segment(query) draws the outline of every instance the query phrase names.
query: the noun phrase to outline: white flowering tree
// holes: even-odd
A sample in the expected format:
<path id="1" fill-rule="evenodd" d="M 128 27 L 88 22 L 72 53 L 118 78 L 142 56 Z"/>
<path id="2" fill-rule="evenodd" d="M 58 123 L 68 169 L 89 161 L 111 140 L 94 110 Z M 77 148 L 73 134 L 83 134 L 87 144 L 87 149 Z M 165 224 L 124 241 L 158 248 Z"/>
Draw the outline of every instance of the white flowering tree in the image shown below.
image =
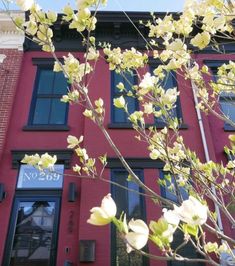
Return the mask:
<path id="1" fill-rule="evenodd" d="M 29 11 L 29 20 L 25 22 L 20 18 L 14 19 L 15 25 L 41 46 L 43 51 L 51 53 L 55 60 L 54 71 L 58 72 L 62 71 L 71 84 L 71 88 L 61 101 L 68 103 L 85 104 L 86 108 L 83 114 L 87 119 L 91 119 L 100 129 L 129 174 L 128 182 L 134 182 L 143 189 L 144 193 L 160 204 L 164 203 L 164 208 L 161 217 L 147 223 L 139 219 L 127 221 L 125 212 L 118 218 L 116 205 L 109 193 L 103 199 L 100 207 L 92 207 L 90 217 L 87 222 L 94 225 L 106 225 L 112 223 L 117 227 L 121 237 L 126 244 L 127 252 L 138 252 L 155 260 L 174 260 L 190 262 L 194 261 L 203 262 L 213 265 L 220 265 L 219 260 L 222 253 L 228 253 L 235 260 L 232 250 L 235 245 L 235 240 L 220 229 L 219 213 L 223 214 L 230 226 L 235 226 L 235 218 L 231 208 L 235 203 L 235 186 L 234 177 L 235 160 L 232 159 L 235 152 L 235 135 L 230 135 L 229 139 L 232 147 L 225 147 L 226 154 L 231 155 L 231 159 L 226 165 L 210 161 L 202 162 L 197 155 L 184 144 L 184 140 L 179 131 L 181 121 L 171 116 L 179 94 L 176 88 L 164 89 L 162 84 L 166 76 L 173 71 L 178 72 L 191 82 L 197 104 L 196 108 L 199 115 L 201 111 L 210 112 L 235 127 L 235 125 L 223 111 L 214 108 L 217 104 L 221 93 L 235 93 L 234 85 L 235 77 L 235 63 L 229 62 L 218 68 L 216 81 L 205 82 L 205 76 L 211 75 L 206 65 L 200 67 L 192 56 L 192 50 L 202 50 L 208 46 L 221 52 L 218 43 L 222 39 L 232 42 L 234 38 L 234 28 L 232 24 L 235 17 L 235 2 L 219 0 L 190 0 L 186 2 L 183 12 L 175 18 L 169 13 L 163 19 L 152 16 L 152 20 L 144 24 L 149 30 L 149 36 L 151 40 L 148 44 L 149 50 L 145 53 L 139 52 L 134 48 L 124 51 L 120 48 L 113 48 L 108 43 L 102 44 L 97 49 L 93 32 L 96 27 L 96 15 L 99 5 L 105 5 L 107 0 L 78 0 L 76 13 L 69 5 L 64 7 L 62 20 L 69 24 L 69 29 L 75 29 L 81 34 L 86 51 L 84 55 L 84 63 L 79 62 L 71 53 L 64 57 L 64 63 L 60 62 L 56 56 L 52 40 L 53 32 L 50 26 L 57 21 L 57 14 L 51 11 L 45 12 L 32 0 L 16 0 L 22 10 Z M 113 103 L 116 108 L 123 109 L 136 132 L 138 140 L 146 142 L 149 153 L 149 157 L 153 160 L 159 159 L 164 162 L 164 171 L 168 172 L 173 176 L 175 185 L 174 189 L 178 199 L 178 204 L 171 202 L 155 192 L 152 188 L 145 185 L 129 166 L 110 136 L 103 124 L 105 112 L 104 103 L 101 97 L 93 102 L 89 96 L 89 86 L 86 77 L 95 71 L 95 63 L 101 56 L 100 49 L 109 65 L 109 68 L 123 75 L 136 73 L 140 82 L 129 91 L 121 82 L 117 87 L 121 93 L 138 99 L 141 111 L 129 112 L 127 103 L 123 96 L 114 99 Z M 102 174 L 107 163 L 106 154 L 96 158 L 90 157 L 82 144 L 84 136 L 68 136 L 68 148 L 73 149 L 81 162 L 73 167 L 74 172 L 79 176 L 103 179 Z M 46 155 L 25 156 L 23 162 L 39 168 L 52 168 L 57 158 Z M 149 115 L 163 119 L 166 125 L 164 129 L 158 130 L 153 126 L 146 129 L 146 119 Z M 153 74 L 146 73 L 142 76 L 139 71 L 148 63 L 149 55 L 162 63 L 154 69 Z M 184 248 L 187 243 L 191 244 L 199 254 L 201 258 L 193 259 L 180 255 L 180 250 Z M 160 250 L 163 256 L 146 253 L 141 250 L 148 242 L 152 242 Z M 175 230 L 180 230 L 184 236 L 183 242 L 176 248 L 172 248 Z M 186 189 L 190 197 L 184 201 L 180 192 L 181 188 Z M 211 242 L 207 232 L 214 235 L 217 241 Z M 104 168 L 98 173 L 96 166 L 100 162 Z M 161 181 L 161 186 L 167 186 L 167 178 Z M 158 48 L 160 40 L 162 47 L 160 52 Z M 91 6 L 95 12 L 89 11 Z M 195 27 L 199 30 L 193 33 Z"/>

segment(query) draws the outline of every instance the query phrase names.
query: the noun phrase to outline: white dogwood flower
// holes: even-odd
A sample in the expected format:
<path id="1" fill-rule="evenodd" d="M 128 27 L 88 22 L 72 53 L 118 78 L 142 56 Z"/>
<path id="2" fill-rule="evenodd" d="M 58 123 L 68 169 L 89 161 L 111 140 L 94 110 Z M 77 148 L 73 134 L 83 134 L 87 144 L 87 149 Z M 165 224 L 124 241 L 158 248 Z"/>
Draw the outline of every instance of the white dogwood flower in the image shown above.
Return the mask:
<path id="1" fill-rule="evenodd" d="M 205 205 L 204 205 L 198 200 L 192 196 L 189 196 L 189 199 L 184 201 L 180 207 L 174 206 L 174 212 L 179 215 L 180 220 L 192 226 L 205 224 L 204 223 L 206 222 L 207 218 L 208 207 Z"/>
<path id="2" fill-rule="evenodd" d="M 145 223 L 145 222 L 139 219 L 135 220 L 133 219 L 128 223 L 128 227 L 133 231 L 127 233 L 125 237 L 127 241 L 127 252 L 129 253 L 134 249 L 135 249 L 139 250 L 145 246 L 148 240 L 149 232 L 148 226 Z"/>
<path id="3" fill-rule="evenodd" d="M 115 203 L 111 196 L 111 195 L 109 192 L 103 199 L 100 207 L 95 207 L 90 210 L 91 214 L 89 219 L 86 221 L 91 224 L 100 226 L 105 225 L 111 222 L 114 217 L 116 216 L 117 208 Z"/>

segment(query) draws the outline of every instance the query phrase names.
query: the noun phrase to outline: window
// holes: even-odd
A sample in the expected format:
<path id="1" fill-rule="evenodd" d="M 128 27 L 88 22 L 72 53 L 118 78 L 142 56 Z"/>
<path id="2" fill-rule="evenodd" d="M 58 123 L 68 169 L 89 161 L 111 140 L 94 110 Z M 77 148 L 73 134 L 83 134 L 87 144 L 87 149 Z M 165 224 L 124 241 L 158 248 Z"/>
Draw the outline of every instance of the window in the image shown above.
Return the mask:
<path id="1" fill-rule="evenodd" d="M 112 97 L 111 104 L 111 122 L 115 124 L 119 124 L 121 128 L 123 124 L 129 124 L 129 128 L 130 127 L 130 123 L 128 119 L 127 115 L 123 109 L 119 109 L 114 106 L 113 103 L 113 99 L 119 97 L 123 95 L 127 104 L 129 113 L 133 113 L 134 111 L 138 110 L 138 100 L 135 98 L 126 95 L 128 94 L 124 92 L 120 92 L 120 91 L 116 86 L 121 82 L 123 83 L 127 91 L 132 91 L 132 85 L 138 84 L 137 83 L 137 76 L 133 73 L 126 72 L 123 75 L 115 72 L 116 71 L 112 71 L 111 74 L 111 99 Z M 125 93 L 124 95 L 122 94 Z"/>
<path id="2" fill-rule="evenodd" d="M 177 83 L 176 74 L 174 71 L 171 71 L 167 73 L 164 79 L 162 81 L 161 86 L 166 90 L 172 88 L 177 87 Z M 176 105 L 175 108 L 170 111 L 170 114 L 171 118 L 176 118 L 180 119 L 182 118 L 182 114 L 181 110 L 179 97 L 177 97 Z M 155 117 L 155 124 L 160 127 L 165 125 L 165 121 L 164 117 Z M 159 65 L 150 65 L 150 73 L 153 74 L 154 69 Z"/>
<path id="3" fill-rule="evenodd" d="M 30 112 L 28 124 L 32 126 L 57 126 L 66 125 L 67 121 L 68 109 L 68 105 L 60 101 L 62 95 L 66 94 L 68 85 L 67 81 L 62 72 L 53 72 L 52 66 L 38 65 L 37 73 L 35 82 L 34 87 L 34 91 L 32 99 Z"/>
<path id="4" fill-rule="evenodd" d="M 127 181 L 128 174 L 125 170 L 119 169 L 112 169 L 111 173 L 111 177 L 112 181 L 118 183 L 123 186 L 129 189 L 129 190 L 124 189 L 118 186 L 112 185 L 112 196 L 117 205 L 117 216 L 121 216 L 120 215 L 123 210 L 127 214 L 127 218 L 128 222 L 131 218 L 138 219 L 144 219 L 145 215 L 145 211 L 144 200 L 142 196 L 137 193 L 129 191 L 134 190 L 141 193 L 139 186 L 132 182 Z M 139 254 L 132 252 L 128 255 L 126 251 L 126 246 L 123 240 L 119 236 L 113 225 L 112 227 L 112 235 L 111 239 L 112 249 L 112 254 L 111 258 L 112 262 L 111 265 L 115 266 L 119 265 L 138 266 L 148 265 L 147 263 L 147 259 Z M 143 180 L 143 170 L 135 170 L 135 173 Z"/>
<path id="5" fill-rule="evenodd" d="M 235 94 L 233 93 L 224 93 L 226 92 L 222 93 L 221 92 L 219 100 L 222 112 L 233 122 L 235 123 Z M 228 130 L 230 129 L 233 130 L 235 129 L 229 124 L 225 122 L 224 128 Z"/>
<path id="6" fill-rule="evenodd" d="M 162 186 L 161 184 L 160 187 L 161 195 L 165 198 L 174 202 L 178 202 L 177 194 L 177 190 L 175 178 L 173 176 L 166 172 L 160 171 L 160 182 L 163 182 Z M 188 192 L 182 186 L 178 188 L 183 200 L 189 199 L 188 198 Z"/>
<path id="7" fill-rule="evenodd" d="M 161 196 L 162 196 L 167 199 L 177 203 L 178 201 L 176 191 L 175 179 L 171 175 L 166 172 L 160 171 L 160 179 L 165 181 L 165 184 L 160 186 Z M 199 258 L 199 253 L 198 255 L 196 251 L 192 244 L 190 242 L 178 251 L 181 256 L 192 258 Z M 175 249 L 183 242 L 184 238 L 183 232 L 178 229 L 177 229 L 174 234 L 173 243 L 172 241 L 171 246 L 174 250 Z M 168 263 L 167 261 L 167 266 L 190 266 L 192 263 L 183 262 L 179 261 L 169 261 Z M 181 195 L 183 199 L 184 200 L 188 199 L 188 195 L 187 191 L 183 187 L 179 187 L 179 190 Z M 203 265 L 205 264 L 197 262 L 199 263 L 193 263 L 193 265 L 198 266 L 205 266 Z"/>
<path id="8" fill-rule="evenodd" d="M 224 92 L 220 94 L 219 99 L 220 106 L 223 113 L 225 115 L 232 121 L 235 122 L 235 94 L 230 92 Z M 205 64 L 210 68 L 212 75 L 212 80 L 215 82 L 217 82 L 218 77 L 217 76 L 218 67 L 225 63 L 228 63 L 228 61 L 205 61 Z M 226 122 L 224 124 L 224 129 L 227 131 L 234 131 L 235 129 L 235 128 Z"/>

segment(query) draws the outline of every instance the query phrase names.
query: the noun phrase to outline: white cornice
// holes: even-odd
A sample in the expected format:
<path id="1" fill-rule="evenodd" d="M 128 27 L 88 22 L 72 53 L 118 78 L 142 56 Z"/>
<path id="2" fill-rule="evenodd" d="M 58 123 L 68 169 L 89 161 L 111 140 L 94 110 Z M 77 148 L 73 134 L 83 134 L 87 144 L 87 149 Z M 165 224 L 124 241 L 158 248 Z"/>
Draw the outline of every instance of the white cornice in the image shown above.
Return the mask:
<path id="1" fill-rule="evenodd" d="M 13 19 L 17 17 L 21 17 L 24 18 L 24 12 L 20 11 L 10 11 L 9 13 L 5 12 L 0 12 L 0 49 L 15 49 L 22 50 L 23 48 L 24 37 L 24 33 L 17 30 L 12 20 Z"/>

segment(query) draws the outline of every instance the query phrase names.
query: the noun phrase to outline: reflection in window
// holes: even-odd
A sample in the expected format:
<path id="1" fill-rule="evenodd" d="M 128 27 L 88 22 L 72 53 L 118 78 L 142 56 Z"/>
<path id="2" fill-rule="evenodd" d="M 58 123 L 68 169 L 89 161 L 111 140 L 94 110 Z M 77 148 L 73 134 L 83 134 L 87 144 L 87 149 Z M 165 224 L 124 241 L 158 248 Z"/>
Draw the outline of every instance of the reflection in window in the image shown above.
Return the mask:
<path id="1" fill-rule="evenodd" d="M 162 81 L 160 85 L 166 90 L 177 87 L 177 83 L 176 74 L 174 71 L 170 71 L 165 73 L 165 77 Z M 182 118 L 181 110 L 180 105 L 179 97 L 177 97 L 177 100 L 175 104 L 176 105 L 173 109 L 169 111 L 169 114 L 172 119 L 177 118 L 179 119 Z M 158 124 L 162 124 L 166 122 L 164 117 L 155 117 L 155 123 Z M 150 65 L 150 72 L 152 76 L 153 74 L 153 72 L 157 65 Z M 158 111 L 157 109 L 156 111 Z"/>
<path id="2" fill-rule="evenodd" d="M 138 102 L 136 98 L 131 97 L 127 96 L 127 92 L 120 92 L 120 90 L 116 87 L 121 81 L 123 84 L 127 91 L 132 91 L 132 86 L 136 84 L 137 82 L 137 78 L 135 74 L 136 73 L 131 73 L 127 72 L 122 75 L 122 74 L 117 73 L 114 71 L 111 72 L 111 95 L 112 99 L 111 104 L 111 109 L 112 123 L 130 123 L 126 114 L 124 110 L 122 109 L 116 108 L 113 104 L 113 99 L 116 98 L 120 97 L 122 94 L 127 104 L 129 113 L 133 113 L 134 111 L 138 110 Z"/>
<path id="3" fill-rule="evenodd" d="M 66 124 L 67 120 L 67 113 L 68 105 L 60 101 L 62 95 L 66 94 L 68 85 L 67 81 L 62 72 L 55 72 L 50 68 L 38 68 L 33 97 L 31 105 L 29 124 L 34 125 L 62 125 Z"/>
<path id="4" fill-rule="evenodd" d="M 161 171 L 160 174 L 160 183 L 162 183 L 162 185 L 160 187 L 161 192 L 161 196 L 162 196 L 167 199 L 174 202 L 179 202 L 177 195 L 177 189 L 178 189 L 183 200 L 184 200 L 188 199 L 188 195 L 189 197 L 187 190 L 181 186 L 176 186 L 176 181 L 174 177 L 168 173 L 166 172 Z"/>
<path id="5" fill-rule="evenodd" d="M 54 221 L 55 211 L 55 202 L 41 201 L 36 201 L 32 202 L 20 202 L 18 206 L 17 216 L 17 220 L 13 244 L 11 255 L 10 266 L 32 265 L 37 266 L 50 266 L 50 254 L 52 247 L 52 237 Z"/>
<path id="6" fill-rule="evenodd" d="M 165 184 L 160 186 L 161 196 L 169 200 L 177 203 L 178 201 L 176 190 L 177 189 L 176 184 L 175 178 L 168 173 L 161 171 L 160 174 L 160 178 L 162 182 L 163 180 Z M 182 256 L 190 258 L 200 258 L 192 244 L 189 241 L 183 248 L 178 251 L 178 253 Z M 176 249 L 184 240 L 184 234 L 178 229 L 177 229 L 174 234 L 173 241 L 170 246 L 174 249 Z M 199 262 L 195 263 L 190 263 L 179 261 L 169 261 L 168 263 L 167 261 L 167 266 L 188 266 L 192 265 L 199 266 L 204 266 L 204 264 Z M 188 194 L 187 190 L 182 187 L 178 188 L 183 200 L 187 200 L 189 195 Z"/>
<path id="7" fill-rule="evenodd" d="M 221 108 L 221 110 L 225 116 L 231 120 L 233 122 L 235 122 L 235 94 L 233 93 L 221 93 L 220 96 L 219 100 Z"/>
<path id="8" fill-rule="evenodd" d="M 235 94 L 230 92 L 222 92 L 219 97 L 219 101 L 222 113 L 227 117 L 233 122 L 235 122 Z M 223 61 L 208 61 L 210 62 L 205 62 L 208 66 L 210 69 L 212 76 L 212 78 L 211 76 L 213 82 L 217 82 L 218 78 L 217 72 L 219 67 L 223 64 L 229 62 Z M 231 125 L 226 122 L 225 121 L 224 128 L 228 130 L 230 129 L 232 130 L 234 129 Z"/>
<path id="9" fill-rule="evenodd" d="M 145 214 L 144 209 L 144 204 L 143 197 L 137 193 L 129 191 L 134 190 L 141 193 L 139 186 L 132 182 L 127 182 L 128 173 L 124 170 L 118 169 L 120 170 L 116 169 L 111 171 L 111 175 L 112 181 L 117 183 L 124 187 L 128 188 L 128 190 L 122 188 L 114 185 L 112 185 L 112 196 L 117 205 L 117 216 L 118 218 L 123 210 L 126 213 L 128 222 L 131 218 L 138 219 L 144 219 Z M 118 266 L 140 266 L 147 265 L 146 259 L 140 255 L 133 252 L 127 255 L 126 249 L 126 245 L 120 237 L 118 233 L 115 229 L 115 227 L 112 227 L 112 235 L 111 239 L 112 245 L 112 265 Z M 137 170 L 134 172 L 143 180 L 143 171 Z"/>

